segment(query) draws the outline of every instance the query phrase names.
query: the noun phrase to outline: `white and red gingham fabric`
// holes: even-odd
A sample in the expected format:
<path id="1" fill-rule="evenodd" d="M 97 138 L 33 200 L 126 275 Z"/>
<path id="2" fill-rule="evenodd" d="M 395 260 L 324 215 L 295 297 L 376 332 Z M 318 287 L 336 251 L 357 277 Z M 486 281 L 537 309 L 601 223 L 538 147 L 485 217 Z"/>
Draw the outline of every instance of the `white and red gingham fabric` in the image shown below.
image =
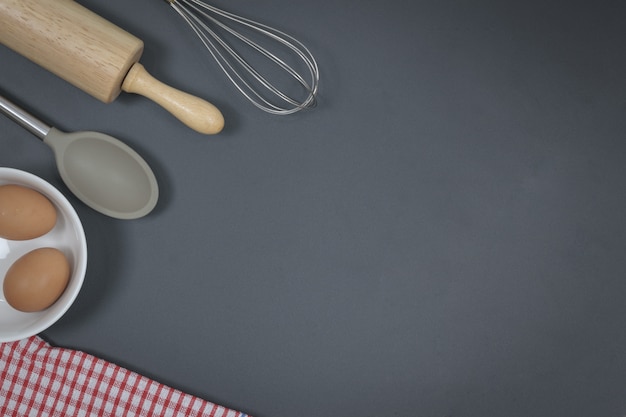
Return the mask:
<path id="1" fill-rule="evenodd" d="M 205 417 L 247 417 L 243 413 L 220 406 L 164 385 L 114 364 L 80 351 L 53 347 L 37 336 L 14 342 L 0 344 L 0 416 L 38 416 L 55 417 L 86 416 L 112 416 L 129 417 L 138 416 Z"/>

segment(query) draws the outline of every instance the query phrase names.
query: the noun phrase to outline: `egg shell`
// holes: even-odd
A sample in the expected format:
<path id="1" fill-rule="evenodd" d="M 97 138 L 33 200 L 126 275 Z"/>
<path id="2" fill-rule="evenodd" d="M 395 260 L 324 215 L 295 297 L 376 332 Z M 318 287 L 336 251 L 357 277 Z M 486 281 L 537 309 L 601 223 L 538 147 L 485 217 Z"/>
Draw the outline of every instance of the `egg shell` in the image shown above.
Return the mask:
<path id="1" fill-rule="evenodd" d="M 47 197 L 37 191 L 23 186 L 12 184 L 9 184 L 0 186 L 0 237 L 9 240 L 25 240 L 34 239 L 44 235 L 53 229 L 57 220 L 57 213 L 54 206 Z"/>
<path id="2" fill-rule="evenodd" d="M 53 248 L 40 248 L 29 252 L 18 259 L 10 266 L 5 276 L 3 284 L 4 297 L 8 304 L 17 310 L 25 312 L 32 312 L 44 310 L 53 304 L 62 294 L 67 286 L 70 276 L 70 265 L 65 255 L 60 250 Z"/>

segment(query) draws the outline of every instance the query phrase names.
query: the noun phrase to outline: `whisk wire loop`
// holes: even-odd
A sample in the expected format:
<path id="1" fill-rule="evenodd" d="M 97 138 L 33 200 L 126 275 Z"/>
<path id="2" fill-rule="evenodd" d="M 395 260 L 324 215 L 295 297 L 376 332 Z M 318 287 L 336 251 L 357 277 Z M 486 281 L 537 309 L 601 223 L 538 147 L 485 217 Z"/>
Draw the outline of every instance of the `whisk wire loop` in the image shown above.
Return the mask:
<path id="1" fill-rule="evenodd" d="M 300 41 L 285 33 L 269 26 L 218 8 L 199 0 L 166 0 L 192 29 L 232 83 L 247 99 L 260 109 L 272 114 L 285 115 L 316 106 L 316 98 L 319 80 L 319 68 L 312 54 Z M 229 44 L 226 39 L 217 32 L 218 30 L 249 47 L 281 69 L 303 89 L 305 96 L 301 101 L 281 90 Z M 307 74 L 302 75 L 272 51 L 232 27 L 219 18 L 235 24 L 253 33 L 260 35 L 291 52 L 305 65 Z"/>

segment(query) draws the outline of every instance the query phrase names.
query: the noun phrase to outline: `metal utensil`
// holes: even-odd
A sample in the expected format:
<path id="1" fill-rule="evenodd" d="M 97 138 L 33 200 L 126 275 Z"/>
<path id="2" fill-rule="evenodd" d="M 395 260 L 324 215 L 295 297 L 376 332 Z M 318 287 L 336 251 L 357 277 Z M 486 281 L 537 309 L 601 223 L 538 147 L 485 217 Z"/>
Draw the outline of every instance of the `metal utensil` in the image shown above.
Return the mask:
<path id="1" fill-rule="evenodd" d="M 225 11 L 199 0 L 164 0 L 188 23 L 229 79 L 242 94 L 257 107 L 269 113 L 283 115 L 292 113 L 315 106 L 319 80 L 319 70 L 315 59 L 308 49 L 300 42 L 291 36 L 276 29 L 244 17 Z M 269 63 L 268 69 L 262 74 L 257 62 L 258 58 L 267 58 L 263 64 Z M 305 65 L 301 75 L 294 67 L 297 62 Z M 276 87 L 280 81 L 282 88 Z"/>

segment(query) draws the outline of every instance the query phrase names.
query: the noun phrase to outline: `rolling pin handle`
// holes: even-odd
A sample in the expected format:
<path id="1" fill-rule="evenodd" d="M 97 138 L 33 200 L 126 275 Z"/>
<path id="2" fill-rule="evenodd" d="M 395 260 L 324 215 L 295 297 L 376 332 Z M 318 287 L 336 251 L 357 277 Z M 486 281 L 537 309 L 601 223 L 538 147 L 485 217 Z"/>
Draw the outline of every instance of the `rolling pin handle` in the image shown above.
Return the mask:
<path id="1" fill-rule="evenodd" d="M 138 94 L 148 98 L 161 106 L 189 127 L 203 134 L 215 134 L 220 132 L 224 125 L 224 118 L 220 111 L 212 104 L 202 99 L 171 87 L 152 77 L 140 63 L 135 63 L 128 72 L 122 84 L 122 91 Z"/>

